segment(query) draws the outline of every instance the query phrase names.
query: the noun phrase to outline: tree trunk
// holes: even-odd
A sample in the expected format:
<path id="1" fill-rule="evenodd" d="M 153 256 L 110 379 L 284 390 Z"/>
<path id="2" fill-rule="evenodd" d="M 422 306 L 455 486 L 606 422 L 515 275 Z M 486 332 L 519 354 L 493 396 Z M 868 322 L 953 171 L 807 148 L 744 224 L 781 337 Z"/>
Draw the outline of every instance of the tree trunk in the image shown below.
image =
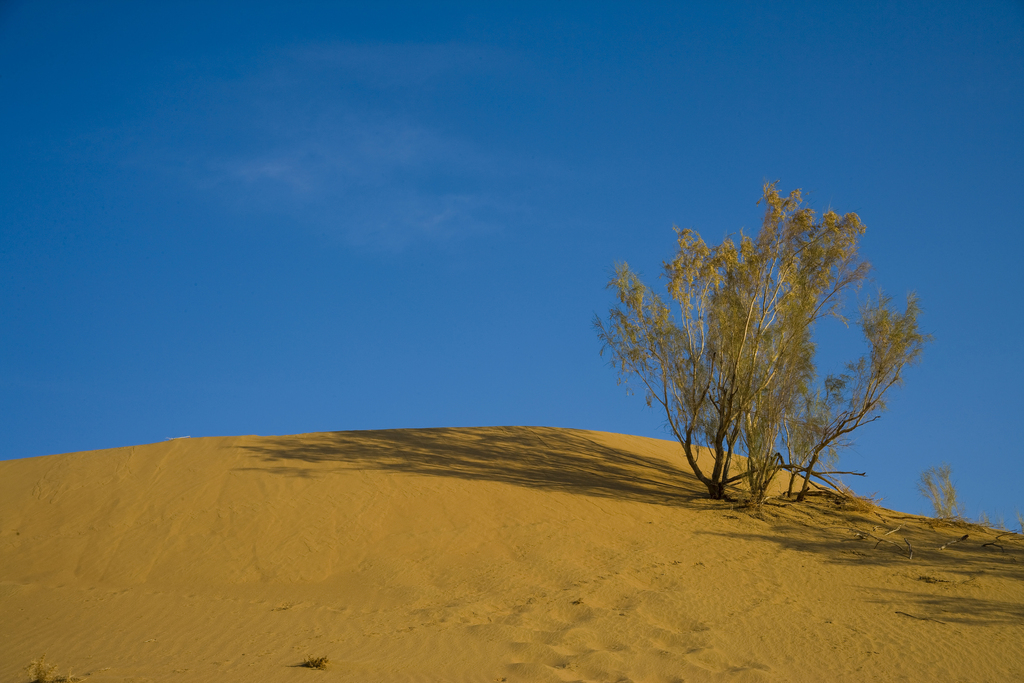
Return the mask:
<path id="1" fill-rule="evenodd" d="M 820 451 L 816 451 L 812 456 L 805 471 L 806 473 L 802 488 L 797 498 L 797 502 L 803 502 L 809 489 L 810 482 L 813 470 L 813 468 L 816 464 L 820 454 Z"/>
<path id="2" fill-rule="evenodd" d="M 721 482 L 724 478 L 722 470 L 726 460 L 726 453 L 724 447 L 724 436 L 717 439 L 714 445 L 714 451 L 715 461 L 711 476 L 712 482 Z"/>
<path id="3" fill-rule="evenodd" d="M 728 451 L 724 462 L 723 469 L 721 476 L 721 481 L 724 482 L 728 480 L 731 467 L 731 461 L 733 454 L 732 445 L 731 442 L 728 446 Z M 724 484 L 723 486 L 723 493 L 724 491 Z"/>
<path id="4" fill-rule="evenodd" d="M 721 500 L 725 498 L 726 494 L 726 485 L 721 482 L 706 481 L 705 483 L 708 489 L 710 498 L 714 500 Z"/>
<path id="5" fill-rule="evenodd" d="M 790 479 L 786 497 L 791 499 L 797 473 L 795 470 L 790 472 Z"/>

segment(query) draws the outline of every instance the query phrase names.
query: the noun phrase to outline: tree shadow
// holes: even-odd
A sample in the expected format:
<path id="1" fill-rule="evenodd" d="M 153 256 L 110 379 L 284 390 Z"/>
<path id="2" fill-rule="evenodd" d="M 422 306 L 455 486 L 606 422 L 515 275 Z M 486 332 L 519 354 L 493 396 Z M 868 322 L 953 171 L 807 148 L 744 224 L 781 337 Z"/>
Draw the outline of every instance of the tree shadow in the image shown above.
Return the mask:
<path id="1" fill-rule="evenodd" d="M 931 527 L 926 518 L 904 519 L 900 530 L 886 536 L 887 527 L 865 515 L 835 513 L 820 509 L 801 511 L 815 518 L 816 524 L 779 522 L 763 532 L 725 532 L 701 530 L 696 534 L 718 537 L 713 543 L 726 543 L 741 540 L 769 542 L 788 550 L 813 554 L 830 564 L 861 567 L 883 567 L 920 589 L 871 587 L 877 597 L 865 598 L 882 604 L 911 603 L 916 614 L 907 616 L 946 623 L 973 624 L 1024 624 L 1024 603 L 1018 599 L 994 600 L 967 595 L 978 585 L 974 582 L 995 579 L 1024 581 L 1024 544 L 1004 542 L 1002 550 L 989 544 L 998 532 L 974 528 L 966 539 L 940 550 L 941 546 L 962 536 L 965 529 L 953 530 Z M 864 532 L 873 534 L 874 538 L 864 536 Z M 891 543 L 878 538 L 893 539 Z"/>
<path id="2" fill-rule="evenodd" d="M 906 615 L 916 618 L 936 621 L 947 624 L 974 625 L 1011 625 L 1018 626 L 1024 622 L 1024 604 L 1000 600 L 994 600 L 968 596 L 887 589 L 874 589 L 885 594 L 869 600 L 876 603 L 890 605 L 906 602 L 912 603 L 918 615 Z"/>
<path id="3" fill-rule="evenodd" d="M 626 437 L 638 443 L 637 451 L 602 443 L 600 433 L 540 427 L 460 428 L 375 430 L 320 433 L 298 437 L 260 438 L 259 443 L 241 447 L 263 461 L 265 466 L 240 468 L 270 471 L 284 475 L 310 477 L 326 471 L 367 469 L 421 475 L 501 482 L 530 488 L 663 505 L 676 506 L 706 498 L 706 490 L 690 473 L 661 458 L 641 452 L 645 441 L 662 446 L 658 440 Z"/>

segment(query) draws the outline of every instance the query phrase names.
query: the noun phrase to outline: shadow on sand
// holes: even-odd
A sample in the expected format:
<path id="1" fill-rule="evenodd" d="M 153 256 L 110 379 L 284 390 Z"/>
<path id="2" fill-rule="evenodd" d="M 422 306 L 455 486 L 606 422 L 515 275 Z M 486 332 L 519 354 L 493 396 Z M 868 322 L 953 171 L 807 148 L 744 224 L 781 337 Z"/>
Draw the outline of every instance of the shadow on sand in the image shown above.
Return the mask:
<path id="1" fill-rule="evenodd" d="M 456 428 L 336 432 L 292 437 L 261 438 L 259 444 L 243 447 L 266 464 L 249 468 L 308 478 L 324 471 L 367 469 L 508 483 L 526 487 L 663 505 L 680 505 L 706 498 L 706 490 L 685 470 L 659 458 L 607 445 L 587 432 L 575 430 L 531 427 Z"/>
<path id="2" fill-rule="evenodd" d="M 813 554 L 831 564 L 862 567 L 883 567 L 890 572 L 890 587 L 871 587 L 872 596 L 864 598 L 883 604 L 911 603 L 926 619 L 946 623 L 975 624 L 1024 624 L 1024 606 L 1019 602 L 988 599 L 971 595 L 971 590 L 994 578 L 1024 581 L 1024 545 L 1018 540 L 1004 540 L 999 548 L 990 544 L 998 532 L 974 527 L 966 540 L 943 550 L 938 549 L 963 533 L 964 529 L 930 527 L 927 518 L 918 518 L 911 523 L 905 520 L 900 531 L 890 537 L 902 543 L 910 542 L 914 549 L 913 558 L 895 546 L 852 534 L 850 528 L 872 531 L 872 520 L 866 515 L 835 513 L 816 506 L 814 525 L 778 522 L 765 532 L 721 531 L 697 530 L 697 534 L 708 537 L 708 543 L 725 543 L 739 541 L 769 542 L 787 550 Z"/>
<path id="3" fill-rule="evenodd" d="M 575 430 L 532 427 L 446 428 L 339 432 L 264 438 L 244 447 L 257 462 L 239 469 L 265 471 L 285 476 L 316 477 L 329 472 L 367 470 L 500 482 L 524 487 L 660 505 L 728 513 L 721 502 L 708 500 L 706 489 L 698 483 L 671 445 L 635 437 L 617 437 Z M 1020 604 L 965 595 L 969 583 L 985 575 L 1024 579 L 1024 550 L 1011 543 L 1004 550 L 983 546 L 992 534 L 982 537 L 972 531 L 971 539 L 941 552 L 937 548 L 963 531 L 931 528 L 925 518 L 912 518 L 880 509 L 883 514 L 905 518 L 897 539 L 907 538 L 916 550 L 912 560 L 892 545 L 856 537 L 850 527 L 881 533 L 897 524 L 874 513 L 853 513 L 832 508 L 825 502 L 780 507 L 777 520 L 757 531 L 736 529 L 728 531 L 696 530 L 712 543 L 730 543 L 739 540 L 770 542 L 788 550 L 816 554 L 835 564 L 886 567 L 905 577 L 905 589 L 893 587 L 873 599 L 909 603 L 921 614 L 896 617 L 954 624 L 988 623 L 1001 624 L 1020 623 L 1024 615 Z"/>

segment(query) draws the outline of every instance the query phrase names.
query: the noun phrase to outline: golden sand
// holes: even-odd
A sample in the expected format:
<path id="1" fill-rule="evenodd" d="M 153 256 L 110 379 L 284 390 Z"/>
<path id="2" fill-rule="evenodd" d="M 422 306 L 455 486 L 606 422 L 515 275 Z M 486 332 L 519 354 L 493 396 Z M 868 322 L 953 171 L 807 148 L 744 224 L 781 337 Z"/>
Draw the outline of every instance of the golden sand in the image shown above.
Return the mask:
<path id="1" fill-rule="evenodd" d="M 185 439 L 143 446 L 0 462 L 0 681 L 28 681 L 23 668 L 39 655 L 89 681 L 280 681 L 301 683 L 397 681 L 1024 681 L 1024 538 L 988 530 L 964 528 L 877 508 L 852 509 L 821 498 L 799 505 L 774 501 L 758 519 L 738 506 L 707 500 L 674 442 L 577 430 L 517 427 L 321 433 L 292 436 Z M 307 657 L 329 659 L 325 671 L 300 666 Z M 967 533 L 968 539 L 939 551 L 938 547 Z"/>

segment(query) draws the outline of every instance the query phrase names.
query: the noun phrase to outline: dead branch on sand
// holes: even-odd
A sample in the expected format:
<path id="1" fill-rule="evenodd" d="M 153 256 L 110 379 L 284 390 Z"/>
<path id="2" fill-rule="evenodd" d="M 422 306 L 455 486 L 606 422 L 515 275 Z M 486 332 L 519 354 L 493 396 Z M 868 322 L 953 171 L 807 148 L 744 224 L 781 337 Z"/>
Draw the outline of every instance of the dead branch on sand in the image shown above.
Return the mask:
<path id="1" fill-rule="evenodd" d="M 986 543 L 982 544 L 982 547 L 993 546 L 998 547 L 1001 551 L 1005 553 L 1005 550 L 1003 546 L 999 541 L 1005 536 L 1016 536 L 1017 532 L 1009 531 L 997 535 L 993 541 Z M 1010 539 L 1013 540 L 1018 540 L 1016 539 Z"/>
<path id="2" fill-rule="evenodd" d="M 863 531 L 850 527 L 846 528 L 851 531 L 860 538 L 870 538 L 876 540 L 875 549 L 882 543 L 888 543 L 896 547 L 902 554 L 906 553 L 909 559 L 913 559 L 913 548 L 909 541 L 904 536 L 903 539 L 907 546 L 906 552 L 901 545 L 891 540 L 884 537 L 902 528 L 902 524 L 901 526 L 885 534 L 881 537 L 876 536 L 868 532 Z"/>
<path id="3" fill-rule="evenodd" d="M 969 538 L 969 534 L 965 534 L 959 538 L 949 542 L 939 547 L 938 550 L 943 550 L 950 546 L 961 542 Z"/>

